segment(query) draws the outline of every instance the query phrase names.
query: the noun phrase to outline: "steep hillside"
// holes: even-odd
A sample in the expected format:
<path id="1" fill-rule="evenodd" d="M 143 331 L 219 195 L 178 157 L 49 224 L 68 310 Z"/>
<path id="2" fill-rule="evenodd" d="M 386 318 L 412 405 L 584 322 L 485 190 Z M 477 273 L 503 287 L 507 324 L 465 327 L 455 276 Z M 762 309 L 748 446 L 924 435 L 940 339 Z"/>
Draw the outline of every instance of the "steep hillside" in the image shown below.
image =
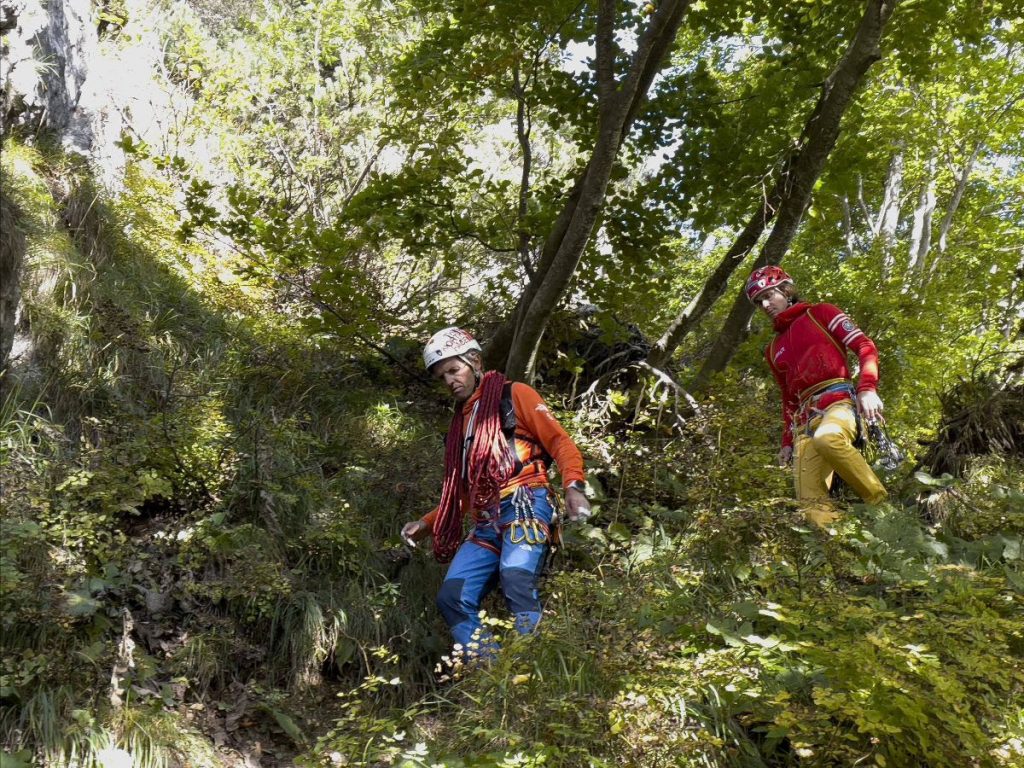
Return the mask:
<path id="1" fill-rule="evenodd" d="M 356 767 L 1013 768 L 1024 765 L 1024 256 L 1024 23 L 1019 2 L 664 0 L 660 3 L 319 0 L 0 0 L 0 768 Z M 464 663 L 434 602 L 446 568 L 398 533 L 439 501 L 451 398 L 422 372 L 421 346 L 434 330 L 454 324 L 472 329 L 496 369 L 525 371 L 584 453 L 592 518 L 564 525 L 541 582 L 545 608 L 538 633 L 519 637 L 498 594 L 487 598 L 484 618 L 503 646 L 492 662 Z M 873 506 L 837 490 L 838 521 L 812 527 L 793 497 L 793 470 L 778 467 L 780 398 L 764 358 L 773 323 L 745 293 L 747 273 L 768 260 L 787 269 L 786 289 L 842 308 L 878 349 L 887 432 L 908 457 L 888 469 L 875 442 L 863 449 L 890 493 Z"/>
<path id="2" fill-rule="evenodd" d="M 424 553 L 401 550 L 395 536 L 401 523 L 426 509 L 437 494 L 444 401 L 414 381 L 400 381 L 363 352 L 308 334 L 273 306 L 274 296 L 239 279 L 217 259 L 177 241 L 166 187 L 131 171 L 125 195 L 109 199 L 94 194 L 84 166 L 11 143 L 4 151 L 4 187 L 29 253 L 23 337 L 3 410 L 3 740 L 12 766 L 36 756 L 43 764 L 288 765 L 297 760 L 340 765 L 835 765 L 869 759 L 878 765 L 1017 765 L 1021 755 L 1019 708 L 1024 690 L 1020 541 L 1024 526 L 1020 459 L 978 457 L 963 480 L 902 477 L 900 502 L 875 509 L 854 505 L 845 521 L 824 536 L 806 528 L 786 495 L 786 476 L 765 464 L 768 423 L 757 388 L 726 386 L 682 431 L 666 429 L 666 400 L 640 401 L 632 432 L 590 410 L 567 416 L 589 457 L 598 513 L 591 524 L 569 528 L 546 584 L 547 614 L 539 636 L 509 641 L 497 664 L 465 672 L 440 665 L 449 640 L 432 604 L 441 571 Z M 945 496 L 941 522 L 923 515 Z"/>
<path id="3" fill-rule="evenodd" d="M 230 733 L 217 741 L 231 747 L 239 718 L 281 732 L 288 695 L 319 697 L 376 669 L 372 651 L 401 636 L 418 653 L 402 666 L 411 682 L 431 678 L 420 658 L 440 653 L 439 626 L 411 627 L 395 581 L 400 564 L 389 559 L 400 519 L 423 511 L 439 444 L 407 396 L 375 362 L 363 365 L 343 346 L 311 338 L 274 310 L 273 297 L 244 285 L 223 260 L 179 245 L 165 187 L 129 172 L 127 193 L 113 201 L 96 196 L 84 166 L 9 144 L 4 151 L 4 186 L 28 245 L 25 305 L 15 357 L 4 381 L 5 743 L 75 756 L 115 738 L 155 760 L 161 748 L 189 752 L 177 733 Z M 434 570 L 408 582 L 430 591 Z M 428 614 L 424 591 L 418 614 Z"/>

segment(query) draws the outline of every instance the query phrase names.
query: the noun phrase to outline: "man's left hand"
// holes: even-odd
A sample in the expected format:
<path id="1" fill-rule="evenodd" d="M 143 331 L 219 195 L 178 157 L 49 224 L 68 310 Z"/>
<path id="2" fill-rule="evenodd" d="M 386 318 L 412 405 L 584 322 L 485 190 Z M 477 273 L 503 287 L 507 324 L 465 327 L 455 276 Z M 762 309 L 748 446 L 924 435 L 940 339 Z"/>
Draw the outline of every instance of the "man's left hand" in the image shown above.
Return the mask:
<path id="1" fill-rule="evenodd" d="M 573 488 L 567 488 L 565 491 L 565 503 L 568 520 L 575 522 L 578 521 L 585 521 L 591 514 L 590 504 L 584 493 Z"/>
<path id="2" fill-rule="evenodd" d="M 882 401 L 874 390 L 864 390 L 858 394 L 858 404 L 860 412 L 868 422 L 872 422 L 877 421 L 884 422 Z"/>

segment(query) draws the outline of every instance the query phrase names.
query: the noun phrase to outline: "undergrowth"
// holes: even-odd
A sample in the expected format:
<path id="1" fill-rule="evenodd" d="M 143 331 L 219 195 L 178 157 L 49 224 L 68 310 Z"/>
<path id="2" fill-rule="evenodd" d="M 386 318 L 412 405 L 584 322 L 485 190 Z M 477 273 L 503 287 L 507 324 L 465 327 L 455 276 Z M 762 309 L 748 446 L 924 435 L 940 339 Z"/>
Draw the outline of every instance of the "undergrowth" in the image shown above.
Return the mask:
<path id="1" fill-rule="evenodd" d="M 907 467 L 887 480 L 895 503 L 873 508 L 848 502 L 843 520 L 827 533 L 807 528 L 789 497 L 789 475 L 771 464 L 778 425 L 763 378 L 722 380 L 696 411 L 679 413 L 673 394 L 651 381 L 639 401 L 615 392 L 562 416 L 588 456 L 594 518 L 567 528 L 545 583 L 545 617 L 538 635 L 520 638 L 498 623 L 505 649 L 489 667 L 445 668 L 449 638 L 432 602 L 442 573 L 424 550 L 401 549 L 396 531 L 437 499 L 445 411 L 442 397 L 398 380 L 352 341 L 314 334 L 278 305 L 274 286 L 239 278 L 231 253 L 211 254 L 177 239 L 173 187 L 140 161 L 130 168 L 120 197 L 97 194 L 85 169 L 56 152 L 8 144 L 3 154 L 3 192 L 18 205 L 30 259 L 24 331 L 33 345 L 17 363 L 0 410 L 3 504 L 0 575 L 3 594 L 0 735 L 5 764 L 106 765 L 124 759 L 141 766 L 264 764 L 452 766 L 1014 766 L 1024 762 L 1023 466 L 1011 456 L 973 458 L 961 477 L 932 477 Z"/>
<path id="2" fill-rule="evenodd" d="M 114 200 L 97 194 L 84 167 L 50 151 L 9 143 L 4 152 L 4 192 L 17 201 L 29 245 L 30 280 L 23 331 L 33 342 L 14 366 L 0 416 L 4 495 L 2 551 L 4 668 L 0 692 L 0 742 L 8 755 L 31 753 L 49 764 L 91 765 L 105 748 L 127 750 L 143 766 L 187 762 L 180 733 L 217 734 L 223 749 L 240 753 L 259 740 L 282 759 L 307 743 L 305 718 L 336 690 L 377 671 L 379 649 L 401 641 L 421 650 L 402 668 L 406 676 L 427 685 L 433 673 L 418 660 L 439 651 L 435 618 L 423 611 L 423 629 L 410 632 L 401 595 L 411 592 L 426 607 L 436 577 L 392 558 L 397 515 L 421 514 L 427 504 L 418 483 L 440 450 L 432 425 L 426 442 L 420 414 L 400 406 L 391 381 L 367 382 L 379 370 L 363 366 L 342 343 L 327 337 L 313 337 L 289 318 L 275 315 L 273 288 L 245 283 L 232 271 L 230 254 L 209 254 L 178 241 L 170 187 L 141 166 L 128 169 L 125 192 Z M 400 457 L 414 470 L 404 483 L 375 469 Z M 395 704 L 411 696 L 404 688 L 385 699 Z"/>
<path id="3" fill-rule="evenodd" d="M 581 765 L 692 766 L 907 766 L 1020 765 L 1024 752 L 1019 712 L 1024 700 L 1024 600 L 1021 589 L 1021 467 L 987 464 L 986 497 L 1004 500 L 1000 522 L 973 541 L 990 555 L 980 559 L 949 529 L 923 527 L 912 508 L 855 506 L 830 533 L 808 530 L 798 513 L 772 500 L 722 510 L 715 521 L 697 516 L 675 531 L 656 521 L 665 511 L 636 504 L 620 509 L 619 522 L 632 530 L 630 538 L 618 540 L 600 520 L 576 532 L 571 547 L 585 550 L 592 567 L 585 571 L 562 569 L 549 580 L 545 623 L 539 637 L 509 638 L 502 658 L 488 668 L 471 670 L 412 710 L 396 711 L 371 732 L 359 730 L 363 722 L 341 720 L 310 755 L 319 764 L 443 766 Z"/>

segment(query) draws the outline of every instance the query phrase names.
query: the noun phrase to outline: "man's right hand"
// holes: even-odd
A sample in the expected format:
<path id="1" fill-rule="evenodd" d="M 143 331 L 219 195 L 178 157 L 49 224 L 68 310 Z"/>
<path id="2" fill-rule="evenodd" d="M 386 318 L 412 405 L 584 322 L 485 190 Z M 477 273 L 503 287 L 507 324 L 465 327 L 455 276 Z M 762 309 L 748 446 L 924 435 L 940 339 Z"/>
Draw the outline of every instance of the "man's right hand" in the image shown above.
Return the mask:
<path id="1" fill-rule="evenodd" d="M 793 454 L 793 446 L 785 446 L 780 449 L 777 459 L 780 467 L 785 467 L 791 463 Z"/>
<path id="2" fill-rule="evenodd" d="M 402 527 L 401 536 L 404 541 L 411 546 L 416 546 L 417 542 L 427 537 L 431 533 L 431 529 L 421 520 L 416 520 L 408 523 Z"/>

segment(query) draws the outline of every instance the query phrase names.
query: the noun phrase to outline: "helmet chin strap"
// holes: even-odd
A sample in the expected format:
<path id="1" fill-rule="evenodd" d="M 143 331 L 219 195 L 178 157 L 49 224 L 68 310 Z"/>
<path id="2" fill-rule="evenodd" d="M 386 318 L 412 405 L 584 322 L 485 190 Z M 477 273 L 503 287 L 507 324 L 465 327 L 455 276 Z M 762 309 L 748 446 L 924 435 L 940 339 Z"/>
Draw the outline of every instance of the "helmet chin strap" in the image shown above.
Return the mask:
<path id="1" fill-rule="evenodd" d="M 458 358 L 472 369 L 474 374 L 474 391 L 480 384 L 483 374 L 481 369 L 475 365 L 471 361 L 466 355 L 459 355 Z"/>
<path id="2" fill-rule="evenodd" d="M 787 307 L 791 307 L 795 305 L 796 301 L 795 297 L 789 295 L 778 286 L 774 289 L 783 295 L 787 302 Z"/>

